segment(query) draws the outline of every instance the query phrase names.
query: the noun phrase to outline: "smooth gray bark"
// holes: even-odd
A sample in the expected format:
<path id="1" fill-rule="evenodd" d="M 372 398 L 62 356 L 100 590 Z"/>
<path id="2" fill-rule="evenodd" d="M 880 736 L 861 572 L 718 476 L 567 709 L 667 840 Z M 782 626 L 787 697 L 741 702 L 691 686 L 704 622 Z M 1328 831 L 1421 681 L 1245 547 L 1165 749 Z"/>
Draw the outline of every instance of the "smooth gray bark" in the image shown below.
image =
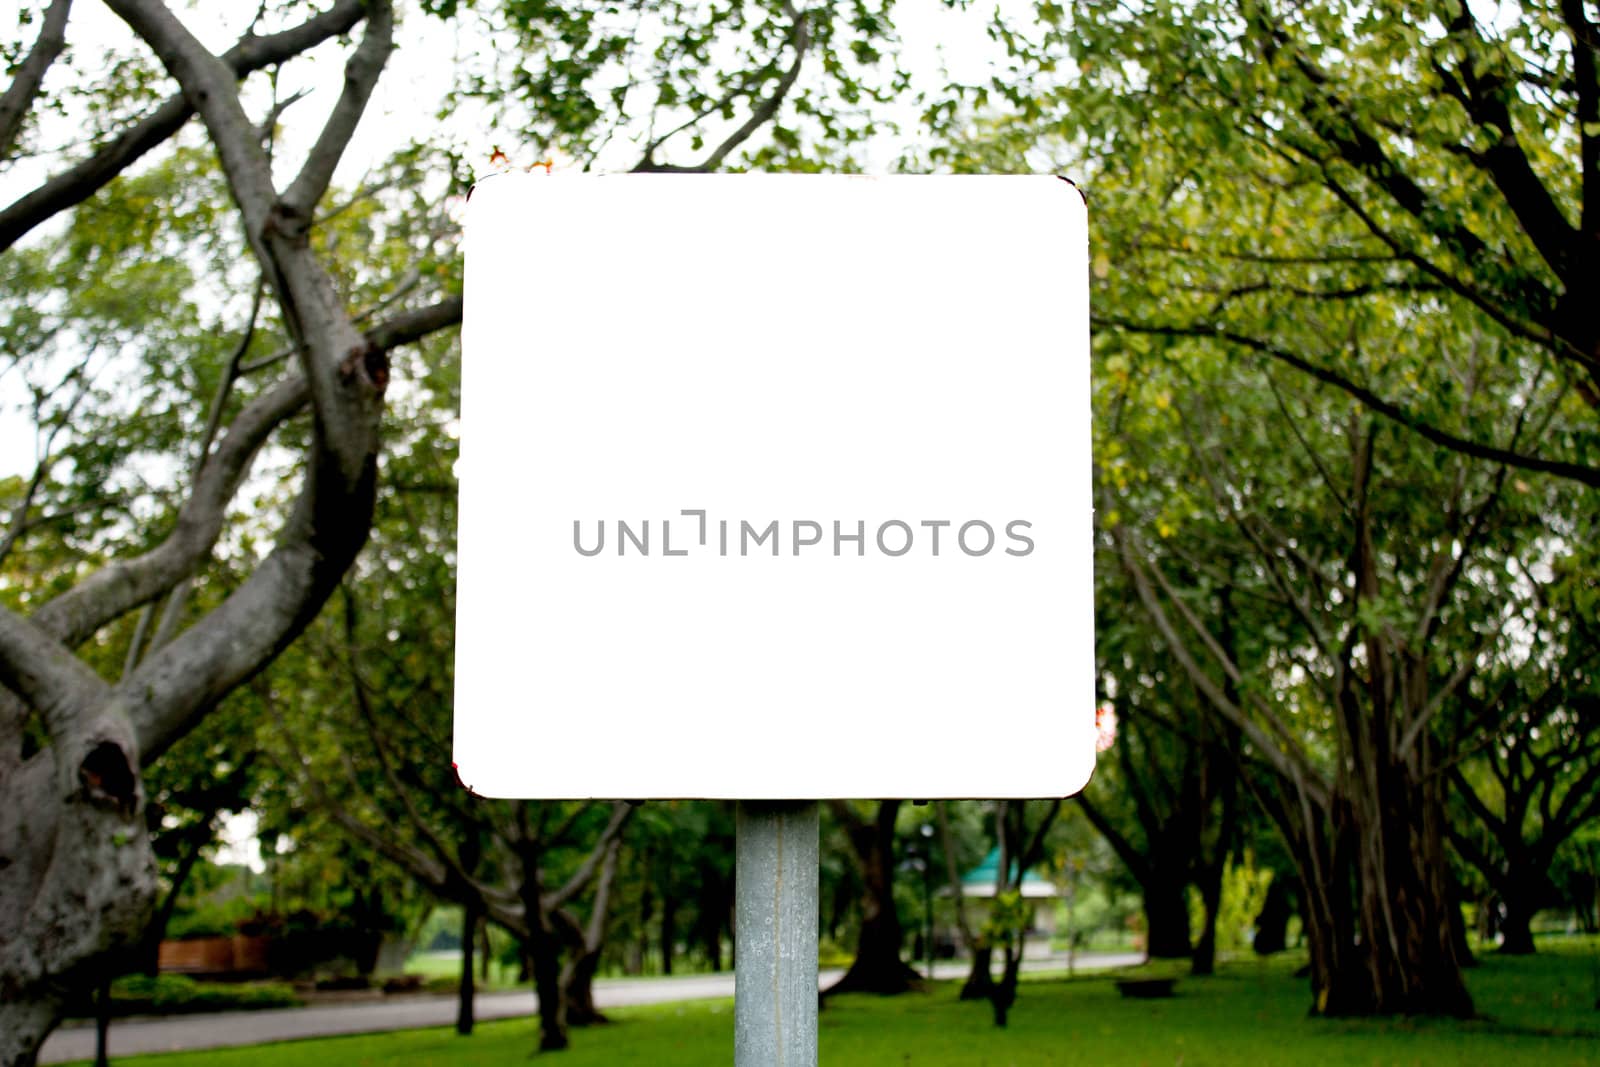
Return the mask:
<path id="1" fill-rule="evenodd" d="M 92 985 L 114 958 L 138 943 L 157 894 L 155 867 L 144 824 L 141 770 L 272 660 L 319 611 L 368 537 L 374 498 L 388 348 L 459 320 L 460 300 L 399 315 L 363 334 L 308 240 L 309 220 L 390 51 L 392 18 L 387 0 L 339 5 L 284 35 L 248 40 L 223 58 L 208 53 L 160 0 L 112 0 L 110 5 L 153 49 L 206 125 L 256 257 L 295 345 L 298 369 L 246 405 L 201 465 L 171 533 L 150 552 L 109 565 L 27 617 L 0 610 L 0 859 L 0 1065 L 31 1064 L 69 991 Z M 166 596 L 208 561 L 230 503 L 260 448 L 279 426 L 309 406 L 313 423 L 300 490 L 267 558 L 222 604 L 166 644 L 151 648 L 117 685 L 105 682 L 78 659 L 75 650 L 108 623 Z M 295 203 L 278 196 L 255 124 L 245 115 L 235 83 L 245 67 L 274 50 L 305 48 L 353 24 L 364 14 L 365 34 L 347 64 L 345 90 L 294 184 Z M 19 748 L 23 723 L 36 715 L 49 742 L 24 761 Z"/>

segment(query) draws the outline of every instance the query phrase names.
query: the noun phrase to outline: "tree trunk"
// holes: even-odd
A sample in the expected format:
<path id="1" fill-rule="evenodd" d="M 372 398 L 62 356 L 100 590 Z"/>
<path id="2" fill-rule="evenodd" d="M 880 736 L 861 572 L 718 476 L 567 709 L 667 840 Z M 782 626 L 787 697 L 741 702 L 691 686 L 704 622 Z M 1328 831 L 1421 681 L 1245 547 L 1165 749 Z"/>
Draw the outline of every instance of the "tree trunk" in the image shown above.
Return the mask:
<path id="1" fill-rule="evenodd" d="M 574 917 L 563 909 L 553 913 L 552 920 L 560 923 L 568 936 L 576 935 L 574 946 L 574 959 L 562 970 L 561 983 L 568 1024 L 578 1026 L 596 1025 L 608 1021 L 595 1005 L 593 995 L 593 981 L 600 965 L 610 907 L 610 896 L 616 873 L 620 844 L 614 838 L 607 846 L 596 883 L 595 895 L 587 922 L 580 928 Z"/>
<path id="2" fill-rule="evenodd" d="M 721 930 L 716 927 L 712 926 L 708 928 L 704 942 L 704 948 L 707 954 L 709 967 L 712 973 L 720 973 L 723 969 L 721 947 L 722 943 Z"/>
<path id="3" fill-rule="evenodd" d="M 1311 956 L 1307 969 L 1312 981 L 1313 1014 L 1330 1016 L 1359 1015 L 1370 1011 L 1372 996 L 1356 945 L 1354 910 L 1350 890 L 1353 878 L 1349 844 L 1349 818 L 1340 818 L 1316 798 L 1284 783 L 1281 792 L 1262 791 L 1264 808 L 1275 822 L 1293 858 L 1299 883 L 1303 938 Z"/>
<path id="4" fill-rule="evenodd" d="M 1531 927 L 1532 920 L 1545 902 L 1558 896 L 1547 875 L 1551 858 L 1528 849 L 1514 847 L 1511 842 L 1502 841 L 1507 859 L 1505 866 L 1491 869 L 1490 885 L 1505 910 L 1498 918 L 1497 932 L 1502 940 L 1497 952 L 1508 955 L 1530 955 L 1536 952 Z"/>
<path id="5" fill-rule="evenodd" d="M 870 992 L 889 995 L 901 993 L 913 988 L 920 978 L 916 971 L 901 960 L 900 953 L 903 932 L 892 902 L 892 888 L 888 888 L 887 901 L 867 891 L 872 903 L 863 902 L 864 912 L 855 958 L 845 975 L 827 991 L 828 995 L 845 992 Z"/>
<path id="6" fill-rule="evenodd" d="M 519 888 L 528 934 L 522 946 L 523 955 L 532 977 L 537 998 L 540 1021 L 539 1051 L 556 1051 L 569 1047 L 560 961 L 561 944 L 544 905 L 539 869 L 540 856 L 536 847 L 530 844 L 519 858 L 522 870 Z"/>
<path id="7" fill-rule="evenodd" d="M 1595 870 L 1595 848 L 1586 845 L 1582 853 L 1588 861 L 1589 869 L 1575 874 L 1569 879 L 1567 896 L 1578 917 L 1580 928 L 1586 935 L 1600 932 L 1600 879 Z"/>
<path id="8" fill-rule="evenodd" d="M 1307 885 L 1307 899 L 1303 910 L 1304 934 L 1309 952 L 1314 1014 L 1333 1017 L 1368 1014 L 1373 1010 L 1373 994 L 1355 942 L 1355 920 L 1348 887 L 1349 869 L 1341 864 L 1328 884 Z"/>
<path id="9" fill-rule="evenodd" d="M 1015 1004 L 1022 957 L 1022 943 L 1020 935 L 1015 944 L 1007 943 L 1004 949 L 1004 966 L 1000 983 L 991 983 L 989 994 L 995 1026 L 1002 1028 L 1007 1025 L 1010 1009 Z"/>
<path id="10" fill-rule="evenodd" d="M 1301 881 L 1305 935 L 1310 951 L 1314 1014 L 1332 1017 L 1383 1014 L 1441 1014 L 1467 1018 L 1472 1012 L 1451 930 L 1448 872 L 1440 827 L 1444 815 L 1436 785 L 1417 786 L 1407 773 L 1372 774 L 1369 763 L 1368 791 L 1355 799 L 1335 795 L 1327 808 L 1298 797 L 1274 813 L 1289 840 Z M 1387 802 L 1378 806 L 1371 799 L 1382 796 Z"/>
<path id="11" fill-rule="evenodd" d="M 660 936 L 659 942 L 660 950 L 661 974 L 668 976 L 672 974 L 675 939 L 675 916 L 677 908 L 676 898 L 670 894 L 664 894 L 662 900 Z"/>
<path id="12" fill-rule="evenodd" d="M 1255 936 L 1252 942 L 1254 954 L 1264 956 L 1283 951 L 1287 946 L 1287 927 L 1291 913 L 1289 889 L 1285 883 L 1286 877 L 1282 872 L 1275 871 L 1273 879 L 1268 886 L 1261 910 L 1255 919 Z"/>
<path id="13" fill-rule="evenodd" d="M 1219 863 L 1202 872 L 1200 891 L 1204 912 L 1203 926 L 1200 938 L 1193 951 L 1190 972 L 1192 976 L 1211 976 L 1215 971 L 1217 925 L 1222 893 L 1222 867 Z"/>
<path id="14" fill-rule="evenodd" d="M 123 957 L 122 948 L 136 944 L 145 930 L 158 890 L 156 868 L 143 818 L 143 790 L 135 768 L 123 753 L 137 750 L 130 739 L 119 745 L 118 726 L 101 721 L 94 736 L 105 738 L 69 756 L 63 743 L 42 751 L 0 780 L 0 854 L 10 862 L 0 865 L 0 935 L 0 1065 L 32 1065 L 41 1044 L 57 1023 L 65 986 L 82 984 Z M 73 792 L 61 787 L 61 782 L 72 782 Z M 67 766 L 57 767 L 58 751 Z"/>
<path id="15" fill-rule="evenodd" d="M 1192 952 L 1190 924 L 1185 880 L 1181 876 L 1164 878 L 1158 876 L 1144 887 L 1143 899 L 1147 928 L 1147 957 L 1154 959 L 1189 958 Z"/>
<path id="16" fill-rule="evenodd" d="M 641 893 L 638 914 L 638 935 L 628 955 L 625 967 L 627 974 L 639 975 L 644 973 L 645 964 L 650 951 L 650 923 L 654 910 L 654 897 L 649 880 L 649 863 L 647 858 L 640 862 L 646 876 Z"/>
<path id="17" fill-rule="evenodd" d="M 1522 893 L 1503 895 L 1506 910 L 1501 925 L 1502 940 L 1498 949 L 1499 953 L 1509 955 L 1533 955 L 1536 950 L 1531 930 L 1531 922 L 1536 910 Z"/>
<path id="18" fill-rule="evenodd" d="M 59 1017 L 62 1002 L 36 995 L 27 1001 L 0 1000 L 0 1063 L 8 1067 L 35 1067 L 38 1049 L 55 1026 Z"/>
<path id="19" fill-rule="evenodd" d="M 562 984 L 565 1003 L 566 1020 L 569 1026 L 585 1026 L 603 1024 L 609 1020 L 596 1008 L 593 995 L 593 981 L 600 963 L 601 951 L 597 949 L 581 953 L 568 967 Z"/>
<path id="20" fill-rule="evenodd" d="M 902 993 L 917 987 L 921 976 L 900 958 L 903 932 L 893 896 L 893 834 L 896 817 L 901 801 L 880 801 L 876 817 L 869 822 L 856 817 L 841 805 L 834 806 L 846 825 L 861 872 L 864 888 L 861 902 L 862 918 L 855 958 L 844 976 L 826 991 L 825 996 L 846 992 L 870 992 L 888 995 Z"/>
<path id="21" fill-rule="evenodd" d="M 1198 791 L 1201 832 L 1192 870 L 1203 908 L 1202 930 L 1191 959 L 1191 976 L 1209 976 L 1215 973 L 1218 921 L 1228 860 L 1233 848 L 1238 820 L 1240 740 L 1238 728 L 1223 725 L 1220 738 L 1205 743 L 1199 755 Z M 1230 659 L 1236 659 L 1231 586 L 1222 588 L 1218 599 L 1222 618 L 1220 640 Z M 1228 677 L 1223 690 L 1230 700 L 1239 700 L 1238 685 Z M 1212 724 L 1202 720 L 1203 731 Z M 1219 808 L 1213 821 L 1213 808 Z"/>
<path id="22" fill-rule="evenodd" d="M 547 927 L 543 916 L 533 912 L 534 932 L 528 947 L 541 1025 L 539 1051 L 553 1051 L 565 1049 L 570 1045 L 566 1024 L 566 1003 L 560 980 L 559 947 L 553 934 Z"/>
<path id="23" fill-rule="evenodd" d="M 174 914 L 182 892 L 202 856 L 202 852 L 215 836 L 211 826 L 219 812 L 212 810 L 197 833 L 184 842 L 188 846 L 172 876 L 166 891 L 147 926 L 141 944 L 137 950 L 138 970 L 152 978 L 159 973 L 159 947 Z"/>
<path id="24" fill-rule="evenodd" d="M 976 952 L 977 940 L 969 922 L 954 839 L 949 823 L 947 801 L 937 801 L 935 807 L 942 849 L 945 856 L 948 886 L 953 902 L 954 922 L 964 950 Z"/>
<path id="25" fill-rule="evenodd" d="M 474 1008 L 475 986 L 474 954 L 479 924 L 479 916 L 476 908 L 464 905 L 461 933 L 461 961 L 456 1031 L 459 1036 L 470 1036 L 474 1028 Z"/>
<path id="26" fill-rule="evenodd" d="M 1477 967 L 1478 962 L 1472 951 L 1467 932 L 1467 924 L 1464 912 L 1467 896 L 1466 891 L 1459 880 L 1453 877 L 1450 880 L 1450 904 L 1448 912 L 1451 923 L 1450 935 L 1456 956 L 1461 966 L 1467 968 Z"/>
<path id="27" fill-rule="evenodd" d="M 994 984 L 991 972 L 993 952 L 992 946 L 985 944 L 974 947 L 972 966 L 960 994 L 960 1000 L 989 999 Z"/>
<path id="28" fill-rule="evenodd" d="M 100 984 L 96 992 L 96 1049 L 94 1067 L 110 1067 L 108 1043 L 112 1007 L 111 994 L 111 978 L 107 975 Z"/>
<path id="29" fill-rule="evenodd" d="M 1366 761 L 1367 775 L 1352 804 L 1357 823 L 1357 879 L 1360 890 L 1360 928 L 1368 935 L 1363 942 L 1373 998 L 1371 1010 L 1379 1014 L 1437 1014 L 1469 1018 L 1474 1012 L 1452 936 L 1450 876 L 1443 841 L 1444 806 L 1439 779 L 1426 772 L 1431 739 L 1418 738 L 1414 765 L 1393 760 L 1385 750 Z"/>

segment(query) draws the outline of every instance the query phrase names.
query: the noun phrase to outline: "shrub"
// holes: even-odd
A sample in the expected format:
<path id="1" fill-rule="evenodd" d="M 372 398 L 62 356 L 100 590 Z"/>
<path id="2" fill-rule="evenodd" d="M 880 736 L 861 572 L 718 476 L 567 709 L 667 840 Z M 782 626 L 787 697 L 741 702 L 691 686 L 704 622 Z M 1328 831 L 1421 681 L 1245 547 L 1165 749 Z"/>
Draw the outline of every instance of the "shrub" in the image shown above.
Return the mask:
<path id="1" fill-rule="evenodd" d="M 1217 920 L 1216 947 L 1220 953 L 1242 950 L 1253 941 L 1255 917 L 1260 914 L 1274 871 L 1255 867 L 1253 854 L 1247 850 L 1237 863 L 1230 858 L 1225 865 Z M 1199 892 L 1191 887 L 1189 893 L 1191 926 L 1197 938 L 1204 922 L 1204 908 Z"/>
<path id="2" fill-rule="evenodd" d="M 259 1009 L 297 1006 L 302 1002 L 289 985 L 275 982 L 240 983 L 199 982 L 184 975 L 162 974 L 157 976 L 131 975 L 118 979 L 112 985 L 112 1013 L 119 1016 L 137 1014 L 174 1014 L 215 1011 Z"/>

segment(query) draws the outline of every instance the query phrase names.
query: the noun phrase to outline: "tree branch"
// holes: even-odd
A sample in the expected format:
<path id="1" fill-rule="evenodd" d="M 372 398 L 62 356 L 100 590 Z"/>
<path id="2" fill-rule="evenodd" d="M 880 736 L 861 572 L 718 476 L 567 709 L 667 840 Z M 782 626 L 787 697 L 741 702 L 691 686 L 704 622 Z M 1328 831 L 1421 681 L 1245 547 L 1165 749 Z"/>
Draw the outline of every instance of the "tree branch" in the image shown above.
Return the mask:
<path id="1" fill-rule="evenodd" d="M 1042 861 L 1045 839 L 1049 831 L 1061 809 L 1062 798 L 1052 798 L 1045 814 L 1035 828 L 1033 833 L 1021 852 L 1021 860 L 1019 866 L 1019 884 L 1026 871 Z"/>
<path id="2" fill-rule="evenodd" d="M 1501 892 L 1506 883 L 1506 872 L 1502 865 L 1495 862 L 1489 854 L 1447 821 L 1445 825 L 1445 834 L 1460 856 L 1479 871 L 1497 893 Z"/>
<path id="3" fill-rule="evenodd" d="M 307 468 L 301 491 L 272 551 L 241 586 L 201 622 L 151 658 L 121 686 L 147 763 L 190 728 L 195 718 L 232 689 L 250 678 L 293 640 L 320 609 L 368 538 L 376 488 L 376 416 L 381 406 L 371 410 L 372 427 L 340 427 L 352 436 L 343 452 L 328 444 L 334 431 L 323 417 L 306 460 Z M 335 333 L 354 329 L 346 319 L 329 327 Z M 229 450 L 226 439 L 217 456 Z"/>
<path id="4" fill-rule="evenodd" d="M 1287 49 L 1287 59 L 1312 88 L 1312 95 L 1299 110 L 1317 137 L 1346 163 L 1373 183 L 1396 206 L 1415 221 L 1422 230 L 1457 257 L 1466 270 L 1478 271 L 1484 259 L 1504 259 L 1494 255 L 1483 239 L 1412 178 L 1362 124 L 1354 108 L 1339 93 L 1333 77 L 1319 67 L 1279 26 L 1271 24 L 1263 13 L 1251 18 L 1268 63 Z M 1509 291 L 1502 291 L 1502 299 L 1523 307 L 1548 311 L 1556 305 L 1555 297 L 1548 287 L 1511 264 L 1504 264 L 1516 282 Z"/>
<path id="5" fill-rule="evenodd" d="M 51 738 L 63 743 L 88 714 L 102 703 L 111 691 L 105 682 L 37 625 L 4 607 L 0 607 L 0 684 L 40 712 Z"/>
<path id="6" fill-rule="evenodd" d="M 1582 205 L 1580 225 L 1582 233 L 1591 243 L 1600 228 L 1600 128 L 1600 70 L 1600 30 L 1587 17 L 1584 0 L 1561 0 L 1560 9 L 1572 40 L 1575 91 L 1577 96 L 1577 120 L 1582 168 Z"/>
<path id="7" fill-rule="evenodd" d="M 1570 836 L 1585 822 L 1595 817 L 1600 811 L 1600 759 L 1594 759 L 1577 780 L 1569 785 L 1553 815 L 1547 818 L 1544 824 L 1545 835 L 1558 834 L 1563 839 Z"/>
<path id="8" fill-rule="evenodd" d="M 544 896 L 543 905 L 547 912 L 553 912 L 564 906 L 577 896 L 596 873 L 614 839 L 620 834 L 634 810 L 632 805 L 622 801 L 618 801 L 613 804 L 612 816 L 592 851 L 564 885 Z"/>
<path id="9" fill-rule="evenodd" d="M 1151 586 L 1145 569 L 1136 558 L 1120 526 L 1112 526 L 1111 533 L 1125 568 L 1133 582 L 1141 603 L 1173 655 L 1208 701 L 1225 719 L 1237 726 L 1261 752 L 1269 765 L 1303 792 L 1312 794 L 1319 804 L 1326 801 L 1327 787 L 1295 744 L 1286 739 L 1284 744 L 1279 744 L 1266 734 L 1244 709 L 1232 701 L 1196 661 L 1164 610 Z M 1287 728 L 1274 717 L 1268 717 L 1280 738 L 1288 734 Z"/>
<path id="10" fill-rule="evenodd" d="M 401 804 L 414 831 L 418 833 L 442 865 L 463 882 L 473 881 L 471 874 L 439 837 L 417 808 L 410 789 L 401 781 L 392 761 L 357 662 L 358 652 L 356 642 L 357 609 L 351 590 L 346 585 L 343 589 L 345 647 L 343 651 L 344 665 L 348 674 L 354 701 L 382 775 Z"/>
<path id="11" fill-rule="evenodd" d="M 710 172 L 720 166 L 727 156 L 775 116 L 780 106 L 798 78 L 805 55 L 810 45 L 809 15 L 799 11 L 786 1 L 783 6 L 791 21 L 789 45 L 794 52 L 794 60 L 780 78 L 772 93 L 755 108 L 745 122 L 716 147 L 700 164 L 679 166 L 652 163 L 650 157 L 653 146 L 633 169 L 638 172 L 688 173 Z"/>
<path id="12" fill-rule="evenodd" d="M 278 727 L 278 734 L 289 751 L 293 766 L 283 768 L 299 786 L 309 792 L 317 807 L 354 838 L 395 864 L 435 893 L 448 899 L 460 900 L 464 894 L 471 894 L 492 920 L 509 930 L 527 932 L 520 906 L 506 894 L 472 879 L 462 881 L 455 879 L 451 868 L 420 850 L 399 840 L 396 834 L 380 832 L 361 820 L 349 805 L 334 798 L 311 767 L 266 685 L 258 683 L 258 689 Z"/>
<path id="13" fill-rule="evenodd" d="M 1565 340 L 1548 327 L 1516 313 L 1519 309 L 1505 303 L 1496 294 L 1485 292 L 1459 273 L 1447 269 L 1414 249 L 1389 231 L 1331 171 L 1325 163 L 1322 167 L 1323 179 L 1327 187 L 1370 232 L 1388 245 L 1403 259 L 1438 280 L 1450 291 L 1470 303 L 1514 335 L 1551 349 L 1559 356 L 1574 359 L 1587 367 L 1591 357 Z"/>
<path id="14" fill-rule="evenodd" d="M 268 157 L 257 139 L 255 125 L 246 116 L 236 88 L 236 76 L 231 66 L 205 49 L 195 36 L 160 0 L 107 0 L 107 4 L 148 44 L 179 85 L 189 103 L 205 124 L 245 223 L 247 238 L 262 258 L 264 266 L 272 266 L 259 242 L 276 197 Z"/>
<path id="15" fill-rule="evenodd" d="M 393 48 L 393 12 L 390 0 L 370 0 L 363 39 L 347 61 L 341 95 L 296 178 L 282 196 L 282 204 L 287 211 L 308 220 L 327 189 L 335 169 L 364 112 L 371 94 Z"/>
<path id="16" fill-rule="evenodd" d="M 419 340 L 432 333 L 460 323 L 463 309 L 463 299 L 459 296 L 445 298 L 425 307 L 400 312 L 368 330 L 365 335 L 367 341 L 375 350 L 384 351 Z"/>
<path id="17" fill-rule="evenodd" d="M 1469 41 L 1460 67 L 1458 99 L 1474 123 L 1493 137 L 1490 147 L 1471 157 L 1488 173 L 1508 207 L 1546 263 L 1570 288 L 1574 246 L 1577 232 L 1534 169 L 1518 137 L 1508 105 L 1517 90 L 1492 70 L 1479 71 L 1473 53 L 1488 46 L 1468 3 L 1459 3 L 1448 28 Z"/>
<path id="18" fill-rule="evenodd" d="M 253 341 L 266 286 L 264 275 L 258 275 L 245 328 L 224 371 L 213 397 L 196 454 L 192 477 L 198 478 L 212 449 L 228 399 L 239 376 L 242 361 Z M 169 641 L 175 632 L 187 603 L 193 576 L 192 572 L 180 580 L 168 594 L 161 610 L 151 641 L 151 648 L 160 648 Z"/>
<path id="19" fill-rule="evenodd" d="M 221 529 L 226 507 L 235 495 L 261 445 L 279 425 L 299 412 L 310 398 L 304 377 L 294 376 L 257 396 L 236 416 L 223 439 L 206 460 L 171 534 L 158 547 L 134 559 L 111 563 L 39 609 L 32 620 L 71 649 L 79 645 L 105 624 L 167 592 L 207 558 Z M 401 312 L 370 329 L 366 336 L 376 350 L 384 351 L 460 322 L 462 298 L 453 296 L 423 308 Z"/>
<path id="20" fill-rule="evenodd" d="M 45 13 L 40 33 L 33 47 L 18 67 L 12 83 L 0 98 L 0 161 L 9 158 L 47 70 L 59 56 L 65 45 L 65 29 L 72 0 L 54 0 Z"/>
<path id="21" fill-rule="evenodd" d="M 582 948 L 587 952 L 596 952 L 601 948 L 610 905 L 610 896 L 615 878 L 617 862 L 621 841 L 613 837 L 604 847 L 605 852 L 596 884 L 596 893 L 588 921 L 583 932 Z"/>
<path id="22" fill-rule="evenodd" d="M 137 160 L 175 134 L 195 112 L 182 92 L 169 98 L 148 115 L 89 156 L 52 177 L 0 211 L 0 253 L 14 245 L 16 241 L 49 218 L 89 198 Z M 331 8 L 286 31 L 259 37 L 249 33 L 222 56 L 237 79 L 290 58 L 332 37 L 348 32 L 362 18 L 363 0 L 337 0 Z"/>
<path id="23" fill-rule="evenodd" d="M 37 624 L 69 648 L 78 646 L 106 623 L 166 592 L 208 555 L 220 532 L 225 510 L 243 480 L 256 453 L 274 429 L 304 406 L 309 396 L 304 379 L 296 375 L 258 396 L 239 413 L 219 446 L 206 462 L 190 496 L 180 511 L 174 531 L 155 549 L 131 560 L 109 564 L 42 607 L 32 617 Z"/>
<path id="24" fill-rule="evenodd" d="M 1201 323 L 1192 325 L 1145 323 L 1118 317 L 1094 315 L 1091 321 L 1096 325 L 1167 337 L 1202 338 L 1228 342 L 1270 357 L 1344 392 L 1378 414 L 1415 432 L 1436 445 L 1459 453 L 1525 470 L 1555 475 L 1600 488 L 1600 467 L 1529 455 L 1460 436 L 1435 426 L 1409 410 L 1384 398 L 1342 374 L 1274 344 L 1227 329 L 1218 324 Z"/>

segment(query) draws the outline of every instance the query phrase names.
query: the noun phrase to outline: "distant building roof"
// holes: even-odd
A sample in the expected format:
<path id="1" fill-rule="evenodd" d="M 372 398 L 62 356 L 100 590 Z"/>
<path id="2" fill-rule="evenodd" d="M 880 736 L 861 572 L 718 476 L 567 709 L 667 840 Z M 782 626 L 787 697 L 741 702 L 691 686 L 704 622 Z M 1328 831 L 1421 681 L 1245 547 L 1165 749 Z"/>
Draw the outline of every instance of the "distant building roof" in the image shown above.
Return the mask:
<path id="1" fill-rule="evenodd" d="M 979 865 L 963 875 L 961 880 L 962 894 L 968 897 L 986 898 L 994 896 L 996 880 L 999 870 L 999 848 L 995 847 Z M 1058 889 L 1051 881 L 1031 869 L 1023 875 L 1021 887 L 1022 895 L 1026 898 L 1046 898 L 1060 895 Z M 1010 867 L 1014 874 L 1015 866 L 1014 860 Z"/>

